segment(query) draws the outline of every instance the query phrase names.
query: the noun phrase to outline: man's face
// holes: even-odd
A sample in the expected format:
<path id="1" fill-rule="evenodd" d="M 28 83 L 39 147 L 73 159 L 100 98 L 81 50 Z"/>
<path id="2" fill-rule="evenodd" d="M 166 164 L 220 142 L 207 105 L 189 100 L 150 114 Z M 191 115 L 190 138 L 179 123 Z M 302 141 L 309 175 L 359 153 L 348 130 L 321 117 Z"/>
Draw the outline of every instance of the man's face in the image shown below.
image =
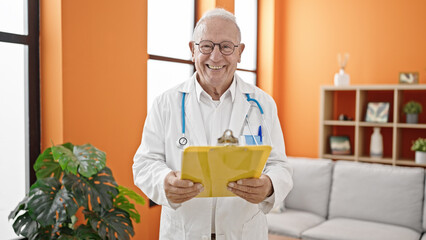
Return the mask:
<path id="1" fill-rule="evenodd" d="M 205 20 L 204 27 L 204 31 L 201 31 L 198 35 L 198 39 L 194 39 L 195 43 L 191 41 L 190 46 L 192 53 L 192 60 L 195 64 L 195 67 L 198 73 L 197 78 L 201 85 L 215 88 L 228 87 L 230 84 L 237 67 L 237 63 L 240 62 L 241 54 L 244 49 L 244 44 L 240 44 L 239 47 L 235 47 L 234 52 L 230 55 L 223 55 L 220 51 L 219 46 L 216 44 L 213 50 L 210 54 L 204 54 L 199 51 L 199 46 L 194 44 L 204 40 L 209 40 L 215 43 L 220 43 L 225 41 L 229 41 L 237 45 L 239 44 L 238 37 L 238 31 L 235 25 L 230 21 L 219 18 Z"/>

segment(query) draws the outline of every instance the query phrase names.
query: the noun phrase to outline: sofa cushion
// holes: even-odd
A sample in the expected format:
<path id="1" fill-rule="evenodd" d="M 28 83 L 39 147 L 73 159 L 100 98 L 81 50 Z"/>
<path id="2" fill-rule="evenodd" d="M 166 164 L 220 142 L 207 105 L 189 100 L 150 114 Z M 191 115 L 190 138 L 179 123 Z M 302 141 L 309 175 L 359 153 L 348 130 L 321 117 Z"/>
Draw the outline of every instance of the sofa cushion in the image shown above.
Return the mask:
<path id="1" fill-rule="evenodd" d="M 402 167 L 376 164 L 342 161 L 335 162 L 333 177 L 333 182 L 330 199 L 329 218 L 343 217 L 391 224 L 403 226 L 413 229 L 421 233 L 422 228 L 422 210 L 424 187 L 424 172 L 423 168 Z"/>
<path id="2" fill-rule="evenodd" d="M 426 240 L 426 233 L 423 233 L 422 238 L 419 240 Z"/>
<path id="3" fill-rule="evenodd" d="M 295 209 L 315 213 L 325 218 L 327 216 L 329 196 L 330 192 L 333 164 L 332 160 L 288 157 L 288 161 L 293 170 L 293 188 L 285 199 L 285 208 Z"/>
<path id="4" fill-rule="evenodd" d="M 302 235 L 302 240 L 403 240 L 417 240 L 420 238 L 421 234 L 409 228 L 393 225 L 373 222 L 350 219 L 342 218 L 335 218 L 324 222 L 315 227 L 305 231 Z"/>
<path id="5" fill-rule="evenodd" d="M 283 213 L 270 213 L 266 215 L 268 224 L 268 228 L 270 233 L 274 233 L 279 235 L 283 235 L 297 238 L 301 237 L 302 232 L 312 227 L 317 225 L 326 219 L 315 214 L 307 212 L 295 210 L 289 210 L 284 211 Z"/>

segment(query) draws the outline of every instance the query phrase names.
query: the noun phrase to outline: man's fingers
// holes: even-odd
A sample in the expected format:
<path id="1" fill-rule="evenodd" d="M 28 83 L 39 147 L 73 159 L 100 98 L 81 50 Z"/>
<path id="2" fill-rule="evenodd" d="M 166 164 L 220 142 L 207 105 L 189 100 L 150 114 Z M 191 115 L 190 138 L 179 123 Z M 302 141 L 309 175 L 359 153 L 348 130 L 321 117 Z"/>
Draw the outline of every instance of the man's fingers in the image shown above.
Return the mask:
<path id="1" fill-rule="evenodd" d="M 196 183 L 198 184 L 193 185 L 193 187 L 189 187 L 185 188 L 171 186 L 168 188 L 168 192 L 171 193 L 179 195 L 180 194 L 185 194 L 195 192 L 200 192 L 203 187 L 200 183 Z"/>
<path id="2" fill-rule="evenodd" d="M 261 178 L 253 178 L 241 179 L 235 182 L 239 185 L 255 187 L 260 187 L 264 185 L 265 184 L 265 180 L 263 176 L 259 177 Z"/>

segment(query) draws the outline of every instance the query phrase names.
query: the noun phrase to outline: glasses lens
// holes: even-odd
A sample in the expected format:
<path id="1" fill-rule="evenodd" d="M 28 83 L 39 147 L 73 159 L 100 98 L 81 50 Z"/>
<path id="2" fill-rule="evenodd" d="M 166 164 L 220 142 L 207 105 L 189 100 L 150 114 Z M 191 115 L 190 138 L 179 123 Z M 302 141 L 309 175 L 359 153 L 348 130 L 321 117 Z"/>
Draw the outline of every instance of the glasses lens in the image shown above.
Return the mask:
<path id="1" fill-rule="evenodd" d="M 201 53 L 206 54 L 208 54 L 212 52 L 214 48 L 214 46 L 213 42 L 205 40 L 201 41 L 200 41 L 199 45 L 199 49 Z"/>
<path id="2" fill-rule="evenodd" d="M 220 44 L 220 49 L 221 53 L 225 55 L 229 55 L 233 53 L 234 49 L 234 44 L 232 42 L 228 42 L 226 41 L 221 43 Z"/>

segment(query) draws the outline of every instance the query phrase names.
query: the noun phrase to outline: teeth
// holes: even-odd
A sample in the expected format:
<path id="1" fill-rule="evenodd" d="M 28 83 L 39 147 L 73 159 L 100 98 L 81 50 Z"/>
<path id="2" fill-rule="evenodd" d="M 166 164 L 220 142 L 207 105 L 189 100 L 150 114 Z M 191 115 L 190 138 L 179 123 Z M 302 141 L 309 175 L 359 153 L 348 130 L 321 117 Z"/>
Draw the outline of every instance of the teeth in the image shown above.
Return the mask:
<path id="1" fill-rule="evenodd" d="M 207 64 L 208 68 L 215 70 L 218 70 L 224 67 L 222 66 L 214 66 L 208 65 Z"/>

